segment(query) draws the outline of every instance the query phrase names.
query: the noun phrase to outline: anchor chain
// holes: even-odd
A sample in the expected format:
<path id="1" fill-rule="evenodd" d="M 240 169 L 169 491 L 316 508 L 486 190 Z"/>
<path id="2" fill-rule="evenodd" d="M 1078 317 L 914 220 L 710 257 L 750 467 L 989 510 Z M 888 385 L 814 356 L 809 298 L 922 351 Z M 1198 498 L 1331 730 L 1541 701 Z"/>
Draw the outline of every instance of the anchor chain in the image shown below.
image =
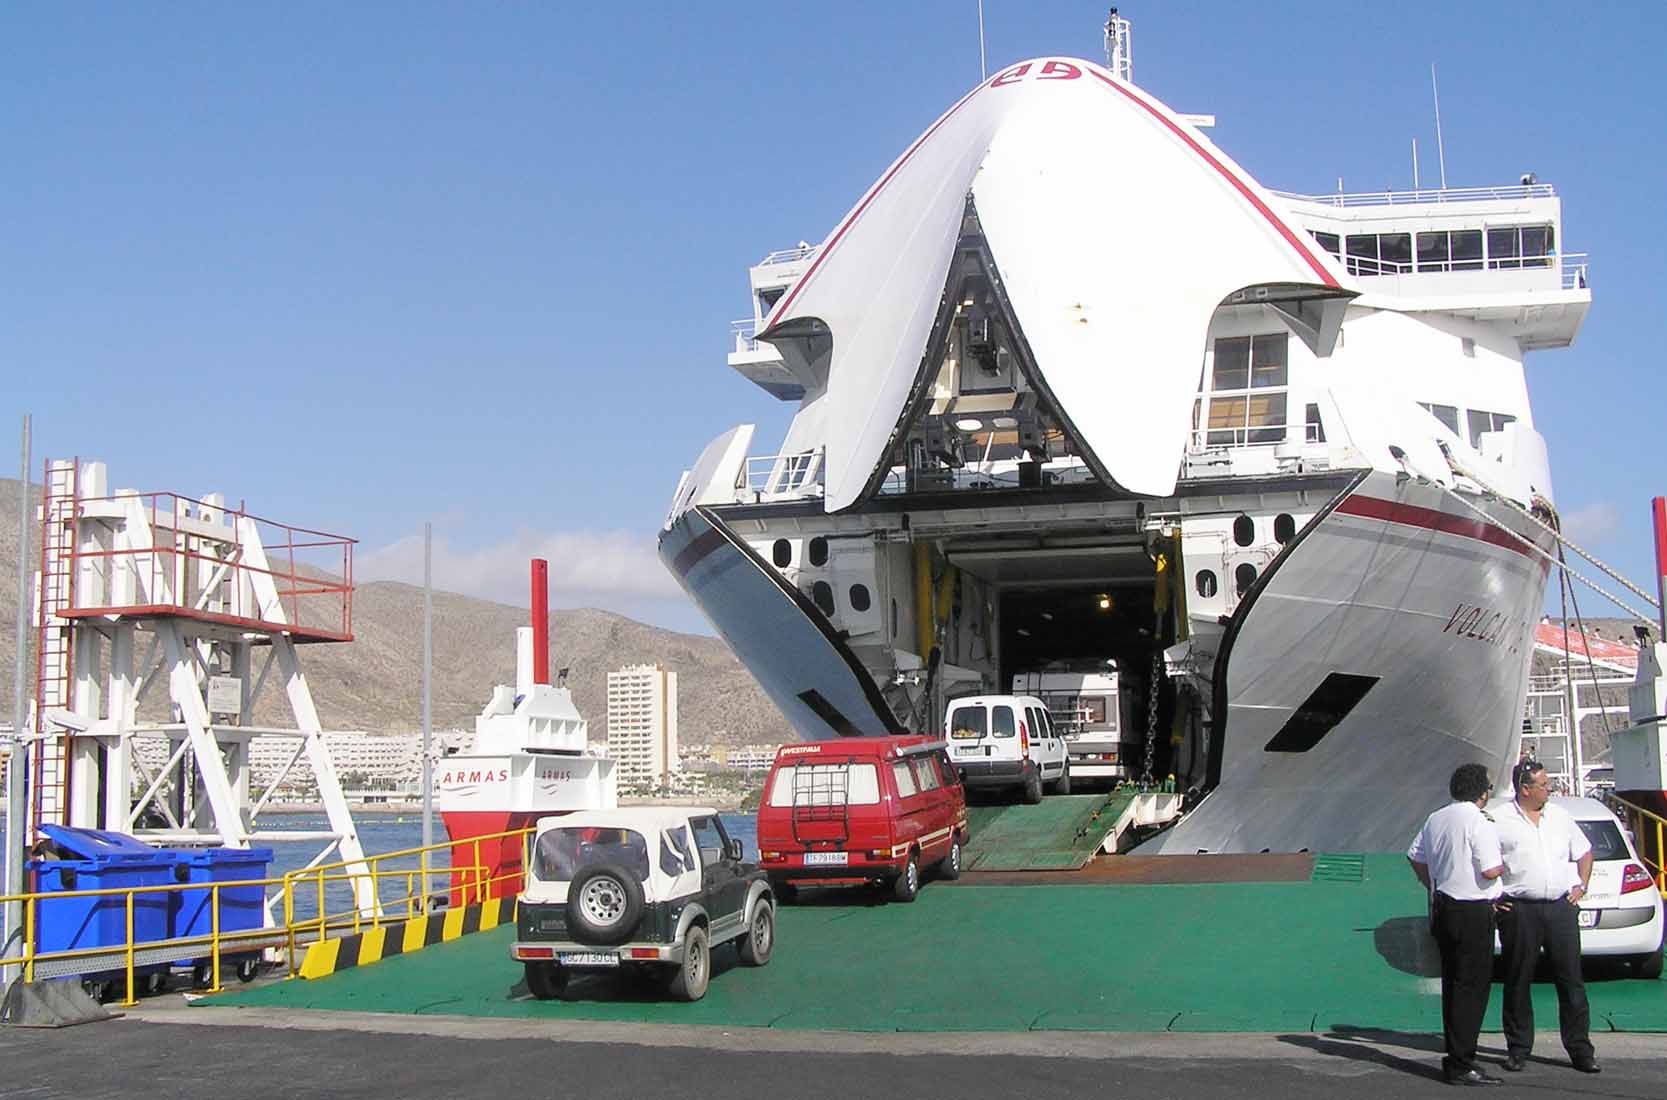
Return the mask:
<path id="1" fill-rule="evenodd" d="M 1153 666 L 1148 688 L 1148 707 L 1144 764 L 1140 783 L 1143 787 L 1150 788 L 1153 783 L 1153 768 L 1155 757 L 1155 738 L 1158 718 L 1159 696 L 1159 682 L 1163 672 L 1163 652 L 1160 648 L 1153 651 Z"/>

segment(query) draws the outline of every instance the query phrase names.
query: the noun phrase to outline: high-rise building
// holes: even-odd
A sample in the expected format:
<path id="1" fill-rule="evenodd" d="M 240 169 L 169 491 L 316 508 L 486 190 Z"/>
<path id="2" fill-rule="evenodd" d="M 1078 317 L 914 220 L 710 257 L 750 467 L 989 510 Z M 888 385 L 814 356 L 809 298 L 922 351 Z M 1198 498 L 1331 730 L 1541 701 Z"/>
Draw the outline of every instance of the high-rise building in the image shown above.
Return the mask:
<path id="1" fill-rule="evenodd" d="M 617 762 L 620 786 L 660 787 L 668 785 L 673 773 L 679 770 L 677 739 L 677 674 L 657 665 L 631 665 L 608 674 L 607 731 L 609 753 Z"/>

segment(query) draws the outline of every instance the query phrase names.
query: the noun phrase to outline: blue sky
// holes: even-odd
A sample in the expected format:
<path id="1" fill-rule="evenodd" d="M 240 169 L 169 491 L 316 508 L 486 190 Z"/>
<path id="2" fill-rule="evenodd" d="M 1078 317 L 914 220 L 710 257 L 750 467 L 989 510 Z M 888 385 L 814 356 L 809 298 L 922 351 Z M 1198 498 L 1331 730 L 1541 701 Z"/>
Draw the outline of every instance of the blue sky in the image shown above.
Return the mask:
<path id="1" fill-rule="evenodd" d="M 726 368 L 727 322 L 748 312 L 746 268 L 770 249 L 821 238 L 899 151 L 980 77 L 975 1 L 788 3 L 767 4 L 322 5 L 6 5 L 0 12 L 0 129 L 7 137 L 0 187 L 0 443 L 32 412 L 37 453 L 105 458 L 120 486 L 226 492 L 263 514 L 360 538 L 360 574 L 419 578 L 421 523 L 435 522 L 440 585 L 517 601 L 530 551 L 550 554 L 555 603 L 605 607 L 665 626 L 706 629 L 652 556 L 653 537 L 680 472 L 711 437 L 740 421 L 759 423 L 759 451 L 775 445 L 790 411 Z M 1504 184 L 1531 170 L 1563 195 L 1565 246 L 1590 253 L 1595 302 L 1577 346 L 1528 359 L 1537 426 L 1549 439 L 1560 506 L 1576 534 L 1641 583 L 1651 577 L 1647 497 L 1667 491 L 1663 458 L 1661 141 L 1667 90 L 1658 55 L 1667 23 L 1661 4 L 1131 3 L 1136 81 L 1178 110 L 1218 114 L 1213 138 L 1268 187 L 1306 192 L 1411 186 L 1409 142 L 1417 137 L 1425 185 L 1436 179 L 1428 66 L 1438 65 L 1449 185 Z M 986 0 L 989 66 L 1047 53 L 1099 58 L 1103 3 Z"/>

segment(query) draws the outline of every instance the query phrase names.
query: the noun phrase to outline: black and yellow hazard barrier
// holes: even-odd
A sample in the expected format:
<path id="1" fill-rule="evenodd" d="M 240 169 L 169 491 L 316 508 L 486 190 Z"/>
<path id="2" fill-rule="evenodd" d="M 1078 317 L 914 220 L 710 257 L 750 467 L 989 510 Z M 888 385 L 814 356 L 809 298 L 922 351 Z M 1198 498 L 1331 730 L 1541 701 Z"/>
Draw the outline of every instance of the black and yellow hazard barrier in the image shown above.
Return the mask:
<path id="1" fill-rule="evenodd" d="M 354 967 L 369 965 L 386 958 L 414 952 L 433 945 L 454 940 L 471 933 L 490 930 L 515 919 L 515 898 L 491 898 L 478 904 L 393 922 L 342 937 L 310 943 L 298 974 L 304 979 L 320 978 Z"/>

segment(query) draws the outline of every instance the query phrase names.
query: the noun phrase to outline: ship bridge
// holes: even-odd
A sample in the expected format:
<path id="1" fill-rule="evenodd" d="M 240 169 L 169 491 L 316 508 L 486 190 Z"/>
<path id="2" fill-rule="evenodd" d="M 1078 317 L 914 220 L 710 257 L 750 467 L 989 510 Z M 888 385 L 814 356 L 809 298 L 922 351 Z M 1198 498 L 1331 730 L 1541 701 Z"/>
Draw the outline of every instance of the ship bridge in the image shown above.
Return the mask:
<path id="1" fill-rule="evenodd" d="M 1577 335 L 1591 302 L 1587 254 L 1563 251 L 1560 201 L 1551 185 L 1529 182 L 1514 186 L 1453 188 L 1318 195 L 1272 192 L 1287 204 L 1288 214 L 1356 278 L 1363 293 L 1357 304 L 1411 312 L 1440 313 L 1492 324 L 1512 334 L 1523 351 L 1568 347 Z"/>

